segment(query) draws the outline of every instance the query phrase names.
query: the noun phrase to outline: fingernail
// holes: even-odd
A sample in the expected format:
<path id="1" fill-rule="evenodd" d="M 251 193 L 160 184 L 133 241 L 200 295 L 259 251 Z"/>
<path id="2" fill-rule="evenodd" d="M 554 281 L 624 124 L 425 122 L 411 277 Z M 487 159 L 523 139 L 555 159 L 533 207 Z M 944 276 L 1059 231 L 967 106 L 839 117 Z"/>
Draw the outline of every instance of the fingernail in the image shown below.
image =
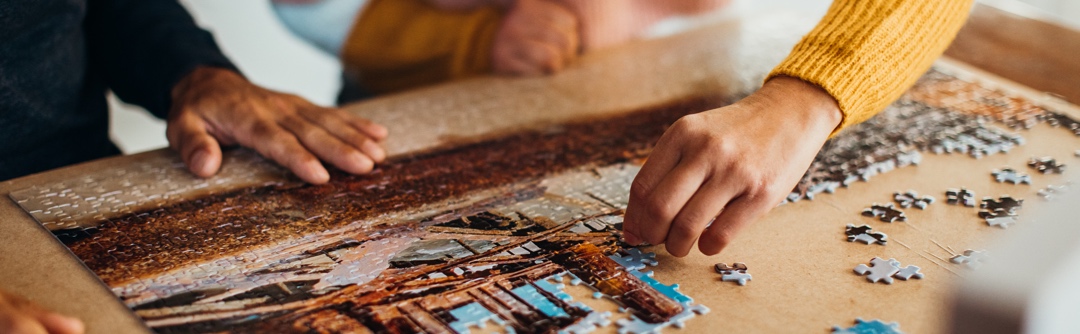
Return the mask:
<path id="1" fill-rule="evenodd" d="M 328 181 L 330 177 L 326 169 L 321 167 L 321 165 L 314 169 L 313 174 L 313 175 L 316 179 L 320 180 L 319 184 L 320 183 Z"/>
<path id="2" fill-rule="evenodd" d="M 623 231 L 623 238 L 626 243 L 636 246 L 642 242 L 640 238 L 637 236 L 629 232 L 625 231 Z"/>
<path id="3" fill-rule="evenodd" d="M 207 167 L 206 165 L 206 161 L 209 153 L 204 150 L 197 150 L 193 155 L 191 159 L 191 164 L 194 169 L 200 172 L 199 174 L 206 174 Z"/>

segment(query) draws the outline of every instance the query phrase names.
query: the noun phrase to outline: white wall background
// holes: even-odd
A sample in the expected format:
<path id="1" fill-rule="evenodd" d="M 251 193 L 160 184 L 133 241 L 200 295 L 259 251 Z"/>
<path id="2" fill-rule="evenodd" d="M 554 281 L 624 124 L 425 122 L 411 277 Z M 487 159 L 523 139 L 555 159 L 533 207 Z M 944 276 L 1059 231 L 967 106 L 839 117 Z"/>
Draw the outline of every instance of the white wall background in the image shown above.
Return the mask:
<path id="1" fill-rule="evenodd" d="M 273 89 L 300 95 L 319 104 L 332 105 L 340 85 L 339 78 L 340 66 L 334 57 L 316 49 L 292 35 L 276 18 L 267 0 L 180 0 L 192 13 L 200 25 L 214 33 L 222 49 L 254 83 Z M 131 154 L 167 146 L 164 122 L 154 118 L 137 107 L 124 105 L 112 98 L 111 127 L 112 137 L 124 153 Z M 1023 6 L 1056 18 L 1059 22 L 1080 29 L 1080 0 L 1020 0 L 1032 6 Z M 737 0 L 739 7 L 789 8 L 793 6 L 801 8 L 806 7 L 808 2 L 825 2 L 829 0 Z M 993 3 L 1011 2 L 1015 4 L 1015 0 L 980 0 Z"/>

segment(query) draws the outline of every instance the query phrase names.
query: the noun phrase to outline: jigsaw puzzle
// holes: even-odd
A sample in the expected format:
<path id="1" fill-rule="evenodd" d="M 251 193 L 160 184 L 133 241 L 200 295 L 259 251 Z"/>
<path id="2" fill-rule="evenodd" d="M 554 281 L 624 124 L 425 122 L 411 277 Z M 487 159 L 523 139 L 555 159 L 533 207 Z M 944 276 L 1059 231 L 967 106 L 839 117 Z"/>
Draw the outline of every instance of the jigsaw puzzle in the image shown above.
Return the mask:
<path id="1" fill-rule="evenodd" d="M 747 282 L 752 279 L 752 275 L 747 273 L 748 267 L 742 263 L 733 263 L 732 267 L 723 263 L 719 263 L 714 266 L 715 271 L 721 275 L 721 280 L 727 282 L 735 282 L 741 286 L 746 285 Z"/>
<path id="2" fill-rule="evenodd" d="M 683 115 L 724 105 L 722 99 L 700 97 L 601 120 L 559 125 L 557 131 L 523 131 L 486 141 L 392 159 L 364 177 L 333 172 L 331 183 L 315 186 L 280 177 L 285 174 L 246 150 L 229 156 L 242 158 L 225 164 L 222 177 L 206 180 L 190 177 L 178 159 L 116 169 L 13 192 L 10 197 L 72 250 L 149 328 L 157 332 L 463 332 L 490 325 L 518 333 L 556 332 L 585 333 L 611 324 L 624 333 L 652 332 L 680 325 L 709 310 L 679 291 L 676 285 L 661 284 L 643 269 L 656 264 L 654 257 L 619 243 L 622 219 L 632 178 L 665 128 Z M 812 199 L 898 168 L 919 165 L 924 154 L 963 154 L 974 158 L 1003 153 L 1025 142 L 1023 137 L 1000 128 L 1017 129 L 1045 120 L 1070 130 L 1077 123 L 1059 114 L 933 70 L 887 111 L 830 139 L 784 202 Z M 572 301 L 552 277 L 568 277 L 621 306 L 629 316 L 623 320 Z M 873 267 L 862 266 L 872 282 L 922 277 L 917 267 L 877 259 Z M 891 205 L 871 208 L 869 214 L 885 221 L 904 220 L 904 214 Z M 866 230 L 857 240 L 884 244 L 886 235 Z M 973 194 L 963 189 L 949 196 L 949 203 L 966 204 Z M 740 283 L 751 278 L 737 269 L 729 279 Z M 962 98 L 977 93 L 981 99 Z"/>
<path id="3" fill-rule="evenodd" d="M 950 258 L 950 262 L 963 265 L 969 269 L 975 270 L 982 266 L 983 264 L 988 258 L 986 251 L 965 250 L 963 254 L 957 255 Z"/>
<path id="4" fill-rule="evenodd" d="M 1024 174 L 1017 171 L 1011 168 L 1006 167 L 1001 169 L 995 170 L 992 173 L 992 175 L 996 181 L 1000 183 L 1023 184 L 1031 184 L 1031 179 L 1030 175 Z"/>
<path id="5" fill-rule="evenodd" d="M 1048 185 L 1044 188 L 1039 190 L 1036 194 L 1048 201 L 1052 201 L 1062 194 L 1069 190 L 1072 185 L 1071 182 L 1058 186 L 1056 185 Z"/>
<path id="6" fill-rule="evenodd" d="M 870 321 L 866 321 L 860 318 L 856 318 L 854 327 L 842 328 L 838 326 L 834 326 L 831 333 L 838 334 L 902 334 L 897 323 L 885 323 L 876 319 Z"/>
<path id="7" fill-rule="evenodd" d="M 880 221 L 890 223 L 897 221 L 906 221 L 906 216 L 903 211 L 898 210 L 890 203 L 886 205 L 874 204 L 869 208 L 863 210 L 862 215 L 868 217 L 877 217 Z"/>
<path id="8" fill-rule="evenodd" d="M 1060 174 L 1064 173 L 1066 165 L 1058 163 L 1055 159 L 1048 157 L 1044 157 L 1042 158 L 1031 158 L 1029 162 L 1028 161 L 1028 166 L 1042 174 Z"/>
<path id="9" fill-rule="evenodd" d="M 846 237 L 848 242 L 860 241 L 868 245 L 875 243 L 882 245 L 886 245 L 887 241 L 887 235 L 880 232 L 873 232 L 871 227 L 867 225 L 856 226 L 852 224 L 847 224 L 845 231 Z"/>
<path id="10" fill-rule="evenodd" d="M 947 203 L 955 205 L 962 205 L 968 207 L 976 207 L 975 194 L 969 191 L 965 188 L 960 189 L 949 189 L 946 193 Z"/>
<path id="11" fill-rule="evenodd" d="M 912 265 L 905 267 L 901 267 L 901 263 L 895 259 L 884 260 L 875 256 L 870 262 L 870 266 L 863 264 L 858 264 L 853 271 L 859 275 L 865 275 L 868 281 L 872 283 L 881 282 L 887 284 L 892 284 L 894 277 L 905 281 L 914 278 L 920 279 L 924 277 L 919 267 Z"/>
<path id="12" fill-rule="evenodd" d="M 933 203 L 936 199 L 931 196 L 919 196 L 918 193 L 913 190 L 908 190 L 907 192 L 901 193 L 898 192 L 894 193 L 894 201 L 902 208 L 907 208 L 914 207 L 924 210 L 928 205 Z"/>
<path id="13" fill-rule="evenodd" d="M 980 206 L 982 209 L 979 213 L 979 217 L 984 219 L 989 226 L 998 227 L 1003 229 L 1007 228 L 1018 221 L 1017 212 L 1022 207 L 1023 199 L 1015 199 L 1009 196 L 1003 196 L 996 200 L 990 197 L 984 198 Z"/>

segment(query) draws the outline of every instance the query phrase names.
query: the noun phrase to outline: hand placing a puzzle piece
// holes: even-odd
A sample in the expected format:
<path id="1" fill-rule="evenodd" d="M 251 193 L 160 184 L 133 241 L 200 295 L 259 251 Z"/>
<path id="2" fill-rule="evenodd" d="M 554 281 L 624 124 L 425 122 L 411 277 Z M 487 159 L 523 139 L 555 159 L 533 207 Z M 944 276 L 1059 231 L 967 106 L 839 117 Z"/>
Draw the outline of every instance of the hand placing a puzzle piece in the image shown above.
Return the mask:
<path id="1" fill-rule="evenodd" d="M 657 245 L 663 243 L 670 254 L 681 257 L 687 255 L 696 241 L 701 252 L 707 255 L 717 254 L 730 243 L 737 232 L 781 202 L 801 178 L 828 137 L 840 123 L 842 115 L 835 99 L 822 89 L 799 79 L 781 76 L 770 80 L 756 93 L 729 106 L 683 117 L 673 124 L 659 140 L 653 152 L 632 183 L 624 224 L 624 236 L 627 242 L 634 245 L 644 242 Z"/>
<path id="2" fill-rule="evenodd" d="M 79 334 L 84 332 L 84 324 L 77 319 L 68 317 L 48 311 L 30 301 L 18 296 L 0 290 L 0 333 L 11 334 Z"/>

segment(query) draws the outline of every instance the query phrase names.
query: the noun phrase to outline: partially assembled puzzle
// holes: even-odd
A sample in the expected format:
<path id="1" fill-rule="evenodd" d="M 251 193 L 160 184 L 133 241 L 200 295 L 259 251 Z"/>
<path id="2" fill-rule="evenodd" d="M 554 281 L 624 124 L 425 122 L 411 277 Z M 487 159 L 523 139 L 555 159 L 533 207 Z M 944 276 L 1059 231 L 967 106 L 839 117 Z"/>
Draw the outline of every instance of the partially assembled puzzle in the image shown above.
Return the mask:
<path id="1" fill-rule="evenodd" d="M 248 186 L 214 191 L 181 200 L 182 194 L 215 187 L 214 183 L 183 183 L 161 176 L 153 185 L 74 179 L 14 192 L 11 197 L 68 246 L 147 326 L 158 332 L 326 332 L 465 333 L 490 326 L 517 333 L 585 333 L 611 326 L 621 333 L 654 333 L 666 328 L 677 328 L 710 310 L 679 290 L 677 283 L 655 280 L 648 267 L 658 265 L 655 255 L 621 244 L 621 225 L 631 183 L 652 146 L 669 125 L 683 115 L 722 106 L 725 100 L 709 97 L 680 101 L 603 120 L 566 124 L 549 131 L 525 131 L 499 139 L 394 159 L 364 177 L 334 173 L 331 183 L 313 187 L 283 177 L 271 182 L 242 178 Z M 1025 139 L 1012 131 L 1044 121 L 1080 133 L 1074 120 L 1019 99 L 981 88 L 933 69 L 906 95 L 886 111 L 830 140 L 784 203 L 813 198 L 896 169 L 921 163 L 923 154 L 961 154 L 977 158 L 1007 152 Z M 910 191 L 893 193 L 894 203 L 868 205 L 863 215 L 897 225 L 907 219 L 903 210 L 928 208 L 935 198 Z M 875 258 L 854 268 L 873 283 L 923 278 L 919 266 L 902 266 L 898 260 Z M 1005 227 L 1012 223 L 1022 201 L 1001 196 L 981 202 L 987 224 Z M 845 239 L 871 251 L 893 245 L 884 233 L 851 224 L 844 231 Z M 746 264 L 716 265 L 725 289 L 753 289 Z M 565 291 L 567 283 L 592 289 L 594 297 L 616 304 L 621 313 L 596 311 Z M 162 165 L 139 171 L 113 170 L 118 180 L 128 173 L 163 176 L 182 171 L 181 165 Z M 978 201 L 965 189 L 944 190 L 946 203 L 974 207 Z M 1030 163 L 1040 173 L 1061 173 L 1065 167 L 1054 159 L 1038 158 Z M 976 250 L 951 258 L 955 263 L 977 268 L 984 258 Z M 1024 183 L 1027 179 L 1004 167 L 993 175 L 1000 182 Z M 880 321 L 859 321 L 848 331 L 863 327 L 899 328 Z M 267 171 L 260 159 L 247 153 L 246 163 Z M 802 328 L 793 331 L 819 331 L 827 328 Z M 777 275 L 759 270 L 754 275 Z"/>

